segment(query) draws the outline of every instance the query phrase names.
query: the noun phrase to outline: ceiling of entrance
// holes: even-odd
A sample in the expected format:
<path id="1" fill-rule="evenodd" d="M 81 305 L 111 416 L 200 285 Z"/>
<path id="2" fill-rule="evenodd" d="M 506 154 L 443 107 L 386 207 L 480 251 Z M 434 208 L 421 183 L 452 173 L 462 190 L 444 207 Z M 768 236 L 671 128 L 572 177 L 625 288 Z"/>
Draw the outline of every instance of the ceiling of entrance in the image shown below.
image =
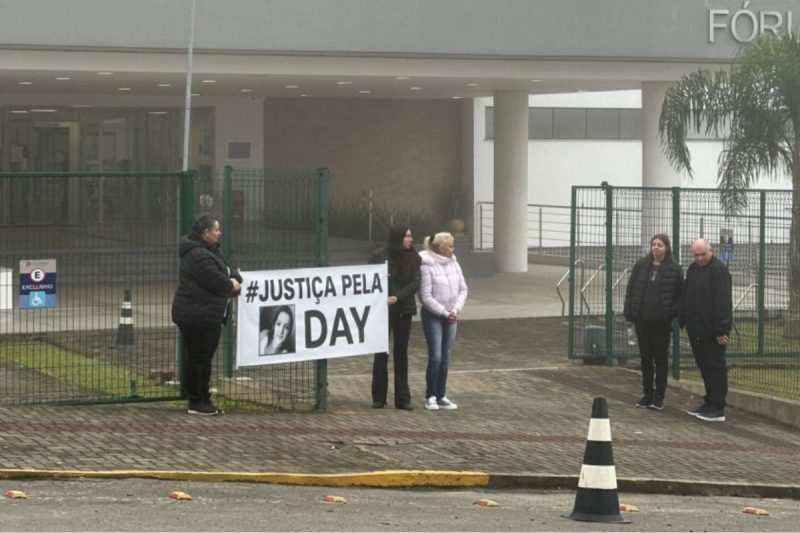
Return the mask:
<path id="1" fill-rule="evenodd" d="M 455 77 L 418 76 L 310 75 L 261 75 L 207 73 L 193 76 L 192 93 L 203 96 L 238 96 L 299 98 L 304 97 L 332 98 L 469 98 L 492 95 L 495 90 L 527 91 L 532 94 L 545 93 L 639 88 L 639 83 L 623 80 L 594 80 L 588 81 L 533 78 L 527 79 L 497 78 L 487 79 L 477 73 L 473 76 Z M 126 72 L 104 71 L 91 72 L 57 71 L 0 70 L 0 87 L 5 95 L 124 95 L 181 96 L 185 94 L 185 73 Z"/>
<path id="2" fill-rule="evenodd" d="M 700 64 L 663 61 L 659 62 L 563 60 L 486 59 L 439 57 L 384 57 L 247 54 L 222 54 L 202 52 L 194 55 L 192 92 L 203 97 L 332 98 L 437 98 L 469 98 L 491 96 L 497 91 L 519 91 L 533 94 L 626 89 L 638 89 L 643 81 L 674 80 Z M 182 97 L 185 93 L 186 53 L 164 53 L 63 50 L 0 50 L 0 92 L 4 97 L 24 101 L 24 96 L 51 95 L 86 95 L 88 105 L 93 95 Z"/>

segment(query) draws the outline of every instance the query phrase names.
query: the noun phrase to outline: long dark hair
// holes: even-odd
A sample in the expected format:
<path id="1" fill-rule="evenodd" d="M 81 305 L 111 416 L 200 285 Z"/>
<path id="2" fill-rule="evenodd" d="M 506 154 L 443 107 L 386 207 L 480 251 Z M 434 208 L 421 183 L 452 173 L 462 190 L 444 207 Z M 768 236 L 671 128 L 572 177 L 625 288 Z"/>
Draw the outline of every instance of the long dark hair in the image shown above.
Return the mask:
<path id="1" fill-rule="evenodd" d="M 406 232 L 411 230 L 405 226 L 393 226 L 389 231 L 387 242 L 387 246 L 388 266 L 389 274 L 394 276 L 403 281 L 409 281 L 413 276 L 415 271 L 420 268 L 421 259 L 413 245 L 408 249 L 403 248 L 403 242 Z"/>
<path id="2" fill-rule="evenodd" d="M 665 245 L 665 251 L 664 262 L 668 262 L 672 261 L 672 255 L 670 239 L 665 233 L 660 233 L 653 236 L 650 240 L 650 245 L 655 239 L 662 241 Z M 652 261 L 652 252 L 647 253 Z"/>

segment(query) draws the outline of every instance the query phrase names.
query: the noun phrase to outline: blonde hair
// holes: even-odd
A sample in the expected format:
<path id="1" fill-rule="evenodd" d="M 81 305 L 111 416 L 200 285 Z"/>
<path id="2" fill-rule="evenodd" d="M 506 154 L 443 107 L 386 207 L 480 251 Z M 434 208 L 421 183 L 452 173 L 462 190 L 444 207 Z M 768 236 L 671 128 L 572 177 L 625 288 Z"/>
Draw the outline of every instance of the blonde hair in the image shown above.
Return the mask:
<path id="1" fill-rule="evenodd" d="M 424 246 L 426 250 L 432 251 L 438 254 L 441 252 L 441 246 L 447 242 L 452 243 L 455 241 L 453 235 L 448 232 L 439 232 L 426 237 L 424 242 Z"/>

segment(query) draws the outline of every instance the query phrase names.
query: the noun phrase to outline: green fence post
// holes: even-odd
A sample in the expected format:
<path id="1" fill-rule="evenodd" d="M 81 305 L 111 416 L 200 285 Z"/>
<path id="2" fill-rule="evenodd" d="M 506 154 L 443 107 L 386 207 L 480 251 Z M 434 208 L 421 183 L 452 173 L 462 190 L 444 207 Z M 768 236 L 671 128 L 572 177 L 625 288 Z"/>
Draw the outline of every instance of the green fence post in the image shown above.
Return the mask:
<path id="1" fill-rule="evenodd" d="M 576 257 L 577 235 L 577 187 L 573 186 L 571 192 L 570 231 L 569 277 L 568 326 L 568 357 L 571 358 L 575 357 L 574 350 L 574 329 L 575 325 L 574 314 L 575 282 L 575 267 Z"/>
<path id="2" fill-rule="evenodd" d="M 232 230 L 233 221 L 232 210 L 232 178 L 233 170 L 231 165 L 224 166 L 223 185 L 223 194 L 224 206 L 222 230 L 223 234 L 223 255 L 231 265 L 235 265 L 233 254 L 233 245 L 232 241 L 234 232 Z M 235 320 L 235 311 L 232 307 L 225 329 L 224 346 L 224 376 L 227 378 L 232 378 L 234 374 L 234 364 L 233 339 Z"/>
<path id="3" fill-rule="evenodd" d="M 605 273 L 606 312 L 605 319 L 606 347 L 606 363 L 609 367 L 613 364 L 614 346 L 614 321 L 613 298 L 613 292 L 612 288 L 613 284 L 613 186 L 604 181 L 601 186 L 605 189 L 606 195 L 606 211 L 605 224 L 606 228 Z"/>
<path id="4" fill-rule="evenodd" d="M 178 242 L 181 235 L 187 234 L 191 232 L 194 219 L 194 190 L 195 172 L 190 170 L 182 172 L 179 182 L 178 205 Z M 185 378 L 184 349 L 184 343 L 181 335 L 178 334 L 176 348 L 177 372 L 181 386 L 181 398 L 186 398 Z"/>
<path id="5" fill-rule="evenodd" d="M 329 211 L 329 169 L 320 167 L 317 171 L 317 212 L 316 227 L 318 262 L 318 266 L 328 266 L 328 233 Z M 327 411 L 327 359 L 315 360 L 315 388 L 316 406 L 319 411 Z"/>
<path id="6" fill-rule="evenodd" d="M 680 216 L 681 212 L 680 203 L 681 187 L 672 187 L 672 252 L 673 258 L 676 263 L 680 264 Z M 673 319 L 672 330 L 672 375 L 674 379 L 680 379 L 680 361 L 681 357 L 680 334 L 680 329 L 676 321 Z"/>
<path id="7" fill-rule="evenodd" d="M 760 198 L 759 259 L 759 265 L 757 275 L 757 281 L 756 294 L 758 314 L 758 347 L 757 352 L 760 356 L 764 354 L 765 346 L 765 281 L 766 257 L 766 191 L 760 191 Z"/>

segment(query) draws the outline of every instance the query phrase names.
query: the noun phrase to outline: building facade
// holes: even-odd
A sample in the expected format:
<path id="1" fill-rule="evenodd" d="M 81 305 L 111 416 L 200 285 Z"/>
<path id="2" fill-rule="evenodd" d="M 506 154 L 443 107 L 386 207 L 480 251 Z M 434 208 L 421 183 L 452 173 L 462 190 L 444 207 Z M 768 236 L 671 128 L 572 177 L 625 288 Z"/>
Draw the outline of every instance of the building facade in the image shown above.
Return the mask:
<path id="1" fill-rule="evenodd" d="M 510 272 L 527 270 L 526 205 L 551 197 L 554 169 L 559 173 L 558 187 L 605 181 L 650 186 L 681 186 L 682 178 L 665 162 L 656 134 L 661 102 L 670 83 L 695 68 L 725 66 L 743 44 L 763 33 L 796 31 L 800 13 L 800 0 L 755 0 L 745 3 L 726 0 L 559 0 L 336 0 L 196 0 L 192 89 L 192 124 L 188 166 L 213 179 L 226 164 L 242 168 L 327 166 L 332 172 L 332 201 L 346 201 L 371 191 L 378 202 L 450 216 L 441 200 L 443 192 L 457 187 L 469 207 L 483 199 L 494 201 L 496 269 Z M 67 171 L 168 171 L 181 169 L 187 52 L 191 23 L 191 0 L 0 0 L 0 169 L 4 172 Z M 632 91 L 639 103 L 620 105 L 616 112 L 584 113 L 583 123 L 564 104 L 540 105 L 536 98 L 580 93 L 585 108 L 597 108 L 592 92 Z M 3 210 L 21 209 L 30 190 L 7 195 Z M 549 109 L 549 123 L 531 119 L 530 105 Z M 699 158 L 712 160 L 715 147 L 706 144 Z M 616 119 L 618 139 L 604 139 Z M 486 109 L 491 109 L 491 135 L 487 135 Z M 583 127 L 585 138 L 568 137 Z M 625 109 L 639 110 L 634 121 Z M 471 208 L 460 215 L 475 218 Z"/>

